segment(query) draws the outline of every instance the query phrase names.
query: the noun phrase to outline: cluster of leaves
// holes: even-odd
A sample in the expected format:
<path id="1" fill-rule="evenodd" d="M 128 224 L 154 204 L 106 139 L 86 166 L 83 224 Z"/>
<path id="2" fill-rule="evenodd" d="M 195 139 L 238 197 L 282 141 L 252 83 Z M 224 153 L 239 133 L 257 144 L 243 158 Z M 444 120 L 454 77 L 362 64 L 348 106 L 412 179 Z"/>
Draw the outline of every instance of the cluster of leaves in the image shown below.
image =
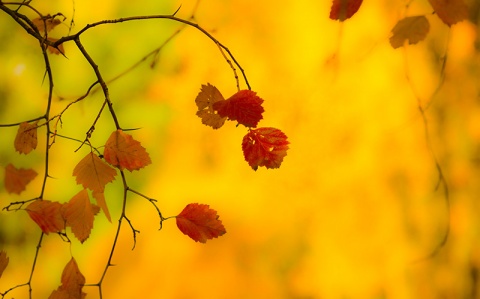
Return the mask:
<path id="1" fill-rule="evenodd" d="M 256 128 L 259 121 L 263 118 L 262 114 L 264 109 L 262 105 L 263 101 L 256 93 L 250 90 L 240 90 L 229 98 L 225 100 L 223 96 L 217 88 L 210 84 L 202 85 L 200 92 L 195 100 L 198 108 L 197 115 L 202 119 L 202 123 L 215 129 L 222 127 L 226 120 L 234 121 L 248 128 L 248 132 L 244 137 L 242 143 L 242 148 L 245 159 L 251 167 L 255 170 L 262 166 L 268 168 L 278 168 L 287 154 L 288 146 L 287 136 L 283 132 L 278 129 L 269 127 Z"/>

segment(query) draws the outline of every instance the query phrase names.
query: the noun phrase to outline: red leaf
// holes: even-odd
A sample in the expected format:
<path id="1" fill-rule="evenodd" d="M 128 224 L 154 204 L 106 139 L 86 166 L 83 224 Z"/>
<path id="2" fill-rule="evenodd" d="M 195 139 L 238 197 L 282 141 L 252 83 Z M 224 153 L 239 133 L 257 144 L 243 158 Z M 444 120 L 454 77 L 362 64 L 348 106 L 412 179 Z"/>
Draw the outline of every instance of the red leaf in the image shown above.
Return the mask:
<path id="1" fill-rule="evenodd" d="M 202 123 L 206 125 L 211 126 L 214 130 L 222 127 L 227 117 L 221 117 L 213 108 L 213 104 L 220 101 L 225 101 L 222 95 L 215 86 L 209 84 L 207 85 L 202 85 L 202 88 L 200 92 L 197 96 L 195 100 L 198 110 L 196 114 L 198 116 L 202 119 Z"/>
<path id="2" fill-rule="evenodd" d="M 113 181 L 116 174 L 116 170 L 103 161 L 96 155 L 94 153 L 90 152 L 76 165 L 73 171 L 73 176 L 75 176 L 77 184 L 82 184 L 84 188 L 88 188 L 93 191 L 103 192 L 106 184 Z"/>
<path id="3" fill-rule="evenodd" d="M 16 151 L 22 154 L 29 154 L 32 150 L 36 148 L 37 144 L 37 130 L 38 126 L 37 125 L 38 121 L 31 124 L 24 122 L 20 124 L 15 138 L 14 145 Z"/>
<path id="4" fill-rule="evenodd" d="M 408 40 L 409 44 L 415 44 L 425 39 L 429 30 L 430 26 L 428 21 L 425 16 L 410 16 L 412 17 L 407 17 L 397 22 L 397 23 L 392 30 L 392 37 L 390 37 L 390 42 L 391 46 L 395 49 L 401 47 Z"/>
<path id="5" fill-rule="evenodd" d="M 36 200 L 28 205 L 25 210 L 27 211 L 31 219 L 38 224 L 44 233 L 47 234 L 51 232 L 56 233 L 61 231 L 65 229 L 65 221 L 62 216 L 61 211 L 62 205 L 58 202 L 53 202 L 46 200 Z"/>
<path id="6" fill-rule="evenodd" d="M 68 203 L 64 204 L 61 210 L 62 215 L 66 222 L 67 226 L 70 226 L 73 233 L 82 244 L 87 238 L 88 238 L 93 227 L 94 215 L 98 213 L 99 207 L 91 204 L 89 198 L 87 190 L 83 189 L 72 198 Z"/>
<path id="7" fill-rule="evenodd" d="M 5 188 L 8 193 L 12 193 L 19 194 L 26 189 L 26 187 L 38 174 L 32 169 L 25 169 L 21 168 L 19 169 L 15 168 L 12 164 L 8 164 L 5 169 Z"/>
<path id="8" fill-rule="evenodd" d="M 446 25 L 450 26 L 467 18 L 468 18 L 468 8 L 466 4 L 465 4 L 463 0 L 429 0 L 430 3 L 435 12 L 439 17 Z"/>
<path id="9" fill-rule="evenodd" d="M 4 251 L 0 251 L 0 279 L 4 271 L 8 265 L 9 261 L 9 259 Z"/>
<path id="10" fill-rule="evenodd" d="M 245 159 L 254 170 L 257 170 L 258 166 L 264 166 L 267 168 L 279 168 L 284 158 L 287 154 L 288 146 L 287 136 L 279 130 L 275 128 L 260 128 L 252 130 L 243 138 L 242 147 Z"/>
<path id="11" fill-rule="evenodd" d="M 256 93 L 250 90 L 241 90 L 228 99 L 223 101 L 219 101 L 213 104 L 213 109 L 216 110 L 221 117 L 228 117 L 228 119 L 234 121 L 235 119 L 239 123 L 247 127 L 256 127 L 259 121 L 263 118 L 262 113 L 264 112 L 264 108 L 262 107 L 263 99 L 257 96 Z"/>
<path id="12" fill-rule="evenodd" d="M 176 218 L 177 227 L 179 228 L 181 232 L 193 239 L 194 241 L 204 243 L 210 239 L 219 237 L 226 233 L 225 229 L 215 210 L 210 209 L 208 205 L 194 203 L 186 206 L 180 214 Z"/>
<path id="13" fill-rule="evenodd" d="M 119 168 L 121 170 L 126 169 L 130 171 L 138 170 L 152 163 L 151 160 L 144 147 L 141 146 L 140 142 L 134 140 L 132 136 L 125 133 L 121 130 L 116 130 L 111 135 L 105 144 L 104 157 L 107 162 L 112 165 Z"/>
<path id="14" fill-rule="evenodd" d="M 86 297 L 86 293 L 83 292 L 82 289 L 85 283 L 85 278 L 79 269 L 78 265 L 73 257 L 69 262 L 68 262 L 63 271 L 61 279 L 61 285 L 58 289 L 53 291 L 49 298 L 50 299 L 82 299 Z"/>
<path id="15" fill-rule="evenodd" d="M 357 12 L 361 5 L 363 1 L 364 0 L 333 0 L 332 6 L 330 12 L 330 19 L 334 20 L 345 21 L 345 20 L 350 18 Z"/>

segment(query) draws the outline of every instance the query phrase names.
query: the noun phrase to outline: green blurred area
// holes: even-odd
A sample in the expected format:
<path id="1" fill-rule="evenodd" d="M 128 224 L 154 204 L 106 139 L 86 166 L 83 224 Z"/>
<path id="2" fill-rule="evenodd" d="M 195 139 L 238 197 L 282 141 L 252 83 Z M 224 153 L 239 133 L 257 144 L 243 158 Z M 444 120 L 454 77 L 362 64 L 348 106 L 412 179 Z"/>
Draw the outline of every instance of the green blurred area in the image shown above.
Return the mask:
<path id="1" fill-rule="evenodd" d="M 131 187 L 155 199 L 164 216 L 176 215 L 190 202 L 206 203 L 217 210 L 228 234 L 201 245 L 180 234 L 173 220 L 166 221 L 160 232 L 157 212 L 145 198 L 129 195 L 127 214 L 138 233 L 134 251 L 131 228 L 124 222 L 113 260 L 102 287 L 105 298 L 443 298 L 478 298 L 478 271 L 480 266 L 479 221 L 480 111 L 478 27 L 478 5 L 470 1 L 472 18 L 448 28 L 432 12 L 427 2 L 410 2 L 408 15 L 426 14 L 431 26 L 427 39 L 419 44 L 395 50 L 389 44 L 390 30 L 405 13 L 406 1 L 366 1 L 354 17 L 342 24 L 328 18 L 331 1 L 211 1 L 199 1 L 194 20 L 229 48 L 246 73 L 252 89 L 264 100 L 265 116 L 258 126 L 277 127 L 288 135 L 291 147 L 280 169 L 253 171 L 244 160 L 240 146 L 247 129 L 229 122 L 218 131 L 202 125 L 193 102 L 202 84 L 213 83 L 226 98 L 237 91 L 234 74 L 214 43 L 196 29 L 187 27 L 162 49 L 153 69 L 151 58 L 108 86 L 122 128 L 142 128 L 131 133 L 148 151 L 154 163 L 144 169 L 126 175 Z M 45 112 L 48 85 L 44 78 L 45 68 L 37 42 L 5 15 L 0 13 L 0 124 L 13 123 L 38 117 Z M 97 283 L 107 262 L 120 213 L 123 188 L 119 177 L 106 187 L 106 198 L 114 221 L 110 224 L 102 214 L 97 215 L 91 237 L 82 245 L 72 237 L 72 244 L 50 234 L 42 245 L 32 283 L 34 298 L 45 298 L 59 285 L 62 268 L 74 256 L 89 285 Z M 183 25 L 167 20 L 148 20 L 98 26 L 82 35 L 82 41 L 107 81 L 115 78 L 164 42 Z M 67 34 L 69 23 L 74 16 L 74 32 L 95 21 L 137 15 L 170 14 L 180 8 L 176 16 L 189 20 L 197 1 L 130 2 L 126 1 L 31 2 L 42 14 L 62 12 L 68 20 L 49 34 L 55 38 Z M 0 280 L 0 291 L 27 282 L 40 232 L 24 211 L 0 212 L 0 247 L 10 255 L 10 264 Z M 50 55 L 55 84 L 52 117 L 85 92 L 95 80 L 94 73 L 73 43 L 65 44 L 66 57 Z M 50 173 L 45 198 L 66 202 L 81 189 L 72 176 L 73 168 L 90 150 L 74 141 L 58 138 L 50 151 Z M 39 149 L 28 156 L 20 155 L 12 148 L 17 128 L 0 128 L 0 180 L 6 164 L 35 169 L 40 174 L 21 195 L 8 195 L 0 183 L 0 206 L 39 195 L 44 171 L 45 128 L 39 128 Z M 59 134 L 83 140 L 104 100 L 100 90 L 66 110 L 58 129 Z M 95 146 L 101 147 L 115 128 L 109 113 L 103 112 L 91 140 Z M 7 294 L 7 298 L 28 298 L 26 286 Z M 448 202 L 439 175 L 434 156 L 438 161 L 448 187 Z M 449 226 L 448 242 L 432 257 L 427 256 L 436 250 Z M 84 287 L 88 298 L 99 298 L 96 287 Z M 425 108 L 426 123 L 419 112 L 418 100 Z M 448 57 L 442 74 L 443 55 Z"/>

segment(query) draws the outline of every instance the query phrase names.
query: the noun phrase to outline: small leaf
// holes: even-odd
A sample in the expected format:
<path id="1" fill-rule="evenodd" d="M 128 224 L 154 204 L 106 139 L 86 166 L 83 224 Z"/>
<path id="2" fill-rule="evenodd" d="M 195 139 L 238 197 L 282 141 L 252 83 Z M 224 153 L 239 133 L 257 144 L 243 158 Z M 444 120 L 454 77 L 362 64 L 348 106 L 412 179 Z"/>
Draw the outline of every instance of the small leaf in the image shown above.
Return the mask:
<path id="1" fill-rule="evenodd" d="M 140 142 L 134 140 L 132 136 L 125 133 L 121 130 L 116 130 L 111 135 L 105 144 L 104 157 L 107 162 L 113 166 L 117 167 L 121 170 L 126 169 L 130 171 L 138 170 L 152 163 L 151 160 L 144 147 L 141 146 Z"/>
<path id="2" fill-rule="evenodd" d="M 429 0 L 430 3 L 435 12 L 438 16 L 446 25 L 451 26 L 456 23 L 464 20 L 468 18 L 468 14 L 469 14 L 467 5 L 465 4 L 463 0 Z"/>
<path id="3" fill-rule="evenodd" d="M 111 218 L 106 202 L 104 193 L 103 191 L 101 192 L 93 192 L 93 196 L 96 200 L 97 204 L 103 211 L 109 222 L 111 222 Z"/>
<path id="4" fill-rule="evenodd" d="M 90 152 L 76 165 L 73 171 L 73 176 L 75 176 L 77 184 L 82 184 L 84 188 L 87 188 L 93 191 L 99 192 L 103 192 L 106 184 L 115 180 L 116 170 L 103 161 L 96 155 L 92 152 Z"/>
<path id="5" fill-rule="evenodd" d="M 0 251 L 0 279 L 4 271 L 8 265 L 9 261 L 9 258 L 7 256 L 5 251 Z"/>
<path id="6" fill-rule="evenodd" d="M 58 25 L 62 23 L 59 19 L 53 18 L 49 16 L 43 18 L 39 18 L 41 17 L 33 19 L 32 22 L 35 26 L 41 32 L 45 32 L 45 28 L 48 33 L 50 31 Z"/>
<path id="7" fill-rule="evenodd" d="M 226 233 L 225 229 L 215 210 L 209 208 L 209 205 L 194 203 L 186 206 L 180 214 L 176 218 L 177 226 L 181 232 L 193 239 L 194 241 L 204 243 L 210 239 L 219 237 Z"/>
<path id="8" fill-rule="evenodd" d="M 20 124 L 15 138 L 14 145 L 16 151 L 22 154 L 27 154 L 37 147 L 37 130 L 38 126 L 37 125 L 38 121 L 30 124 L 26 122 Z"/>
<path id="9" fill-rule="evenodd" d="M 65 229 L 65 221 L 62 216 L 61 209 L 63 205 L 58 202 L 54 202 L 46 200 L 35 200 L 27 206 L 25 210 L 27 211 L 31 219 L 38 224 L 42 231 L 46 234 L 59 232 Z"/>
<path id="10" fill-rule="evenodd" d="M 51 47 L 53 46 L 48 46 L 48 48 L 49 52 L 53 54 L 60 55 L 60 54 L 65 55 L 65 51 L 63 45 L 63 43 L 60 44 L 56 47 L 58 48 Z M 59 40 L 54 38 L 48 37 L 47 40 L 54 42 L 58 41 Z"/>
<path id="11" fill-rule="evenodd" d="M 61 285 L 58 289 L 53 291 L 49 298 L 50 299 L 82 299 L 86 297 L 86 294 L 82 290 L 86 280 L 84 276 L 80 271 L 78 265 L 73 257 L 69 262 L 68 262 L 63 271 L 61 279 Z"/>
<path id="12" fill-rule="evenodd" d="M 391 46 L 395 49 L 401 47 L 408 40 L 409 44 L 415 44 L 425 39 L 429 31 L 430 26 L 428 21 L 425 16 L 411 16 L 398 21 L 392 30 L 392 37 L 390 37 L 390 42 Z"/>
<path id="13" fill-rule="evenodd" d="M 213 109 L 216 110 L 221 117 L 228 117 L 228 119 L 234 121 L 235 119 L 239 123 L 247 127 L 256 127 L 259 121 L 263 118 L 262 113 L 264 112 L 264 108 L 262 106 L 263 100 L 255 94 L 257 93 L 250 90 L 240 90 L 228 99 L 224 101 L 219 101 L 213 104 Z"/>
<path id="14" fill-rule="evenodd" d="M 221 117 L 213 108 L 213 104 L 220 101 L 225 101 L 222 95 L 216 87 L 208 83 L 208 85 L 202 85 L 201 91 L 200 91 L 195 100 L 198 110 L 196 114 L 198 116 L 202 119 L 202 123 L 215 129 L 222 127 L 227 117 Z"/>
<path id="15" fill-rule="evenodd" d="M 342 22 L 350 18 L 357 12 L 361 5 L 363 1 L 364 0 L 333 0 L 332 6 L 330 12 L 330 19 L 334 20 L 338 20 Z"/>
<path id="16" fill-rule="evenodd" d="M 267 168 L 279 168 L 284 158 L 287 154 L 288 146 L 287 136 L 279 130 L 275 128 L 261 128 L 252 130 L 243 138 L 242 147 L 245 159 L 255 171 L 260 166 L 264 166 Z"/>
<path id="17" fill-rule="evenodd" d="M 8 164 L 5 169 L 5 188 L 8 193 L 12 193 L 19 194 L 26 189 L 26 187 L 38 174 L 32 169 L 25 169 L 21 168 L 19 169 L 15 168 L 12 164 Z"/>
<path id="18" fill-rule="evenodd" d="M 82 189 L 80 192 L 75 195 L 72 199 L 62 207 L 61 211 L 62 215 L 66 222 L 67 226 L 70 226 L 73 233 L 78 240 L 82 243 L 88 238 L 93 227 L 94 217 L 99 211 L 99 207 L 91 204 L 89 198 L 88 193 L 86 189 Z"/>

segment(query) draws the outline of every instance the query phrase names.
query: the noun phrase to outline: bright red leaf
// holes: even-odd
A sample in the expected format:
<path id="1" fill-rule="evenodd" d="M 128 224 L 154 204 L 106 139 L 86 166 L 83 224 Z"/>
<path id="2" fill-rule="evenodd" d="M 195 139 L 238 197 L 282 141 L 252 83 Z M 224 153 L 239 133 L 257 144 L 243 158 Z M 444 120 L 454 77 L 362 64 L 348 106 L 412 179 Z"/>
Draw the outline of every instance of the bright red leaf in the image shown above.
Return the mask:
<path id="1" fill-rule="evenodd" d="M 19 194 L 26 189 L 26 187 L 38 174 L 32 169 L 24 169 L 22 168 L 18 169 L 11 164 L 8 164 L 5 169 L 5 176 L 4 180 L 5 188 L 8 193 L 12 193 Z"/>
<path id="2" fill-rule="evenodd" d="M 390 37 L 390 42 L 391 46 L 395 49 L 400 47 L 404 45 L 407 39 L 409 44 L 415 44 L 425 39 L 429 31 L 430 26 L 428 21 L 425 16 L 410 16 L 412 17 L 407 17 L 397 22 L 397 23 L 392 30 L 392 37 Z"/>
<path id="3" fill-rule="evenodd" d="M 255 171 L 260 166 L 264 166 L 267 168 L 279 168 L 284 158 L 287 154 L 288 146 L 287 136 L 279 130 L 275 128 L 270 128 L 260 128 L 252 130 L 243 138 L 242 147 L 245 159 Z"/>
<path id="4" fill-rule="evenodd" d="M 93 191 L 103 192 L 106 184 L 115 180 L 116 170 L 103 161 L 96 155 L 92 152 L 90 152 L 76 165 L 73 171 L 73 176 L 75 176 L 77 184 L 82 184 L 84 188 L 87 188 Z"/>
<path id="5" fill-rule="evenodd" d="M 435 12 L 438 16 L 446 25 L 451 26 L 456 23 L 468 18 L 468 8 L 466 4 L 465 4 L 463 0 L 429 0 L 430 3 Z"/>
<path id="6" fill-rule="evenodd" d="M 350 18 L 357 12 L 361 5 L 363 1 L 364 0 L 333 0 L 332 6 L 330 12 L 330 19 L 334 20 L 345 21 L 345 20 Z"/>
<path id="7" fill-rule="evenodd" d="M 209 208 L 209 206 L 205 204 L 192 203 L 186 206 L 180 214 L 176 218 L 177 227 L 179 228 L 181 232 L 193 239 L 194 241 L 204 243 L 210 239 L 219 237 L 226 233 L 225 229 L 215 210 Z"/>
<path id="8" fill-rule="evenodd" d="M 195 100 L 198 110 L 196 114 L 198 116 L 202 119 L 202 123 L 215 129 L 222 127 L 227 117 L 221 117 L 213 108 L 213 104 L 220 101 L 225 101 L 222 95 L 216 87 L 210 84 L 207 85 L 202 85 L 201 91 L 197 96 Z"/>
<path id="9" fill-rule="evenodd" d="M 8 265 L 9 261 L 9 258 L 7 256 L 5 251 L 0 251 L 0 279 L 4 271 Z"/>
<path id="10" fill-rule="evenodd" d="M 255 94 L 257 93 L 250 90 L 241 90 L 226 100 L 222 101 L 218 101 L 213 104 L 213 109 L 216 110 L 221 117 L 226 117 L 230 120 L 235 121 L 247 127 L 256 127 L 259 121 L 263 118 L 262 113 L 264 112 L 264 108 L 262 106 L 263 100 Z"/>
<path id="11" fill-rule="evenodd" d="M 80 271 L 77 263 L 72 256 L 72 259 L 68 262 L 63 271 L 61 279 L 61 286 L 56 290 L 52 292 L 48 299 L 82 299 L 86 297 L 86 294 L 82 290 L 86 280 L 84 276 Z"/>
<path id="12" fill-rule="evenodd" d="M 67 226 L 70 226 L 73 233 L 80 242 L 82 243 L 88 238 L 93 227 L 94 217 L 99 211 L 99 207 L 91 204 L 89 198 L 87 190 L 83 189 L 72 198 L 69 202 L 64 204 L 61 210 L 62 215 L 66 222 Z"/>
<path id="13" fill-rule="evenodd" d="M 37 125 L 38 121 L 30 124 L 26 122 L 20 124 L 15 138 L 14 145 L 16 151 L 22 154 L 29 154 L 32 150 L 36 148 L 37 144 L 37 130 L 38 126 Z"/>
<path id="14" fill-rule="evenodd" d="M 58 202 L 53 202 L 46 200 L 35 200 L 27 206 L 25 210 L 27 211 L 31 219 L 38 224 L 41 229 L 45 234 L 51 233 L 56 233 L 61 231 L 65 229 L 65 221 L 62 215 L 61 211 L 62 205 Z"/>
<path id="15" fill-rule="evenodd" d="M 140 142 L 136 141 L 132 136 L 125 133 L 121 130 L 115 130 L 110 136 L 105 145 L 104 154 L 105 161 L 106 161 L 113 166 L 117 167 L 121 170 L 126 169 L 130 171 L 138 170 L 152 163 L 151 160 L 144 147 L 141 146 Z"/>

